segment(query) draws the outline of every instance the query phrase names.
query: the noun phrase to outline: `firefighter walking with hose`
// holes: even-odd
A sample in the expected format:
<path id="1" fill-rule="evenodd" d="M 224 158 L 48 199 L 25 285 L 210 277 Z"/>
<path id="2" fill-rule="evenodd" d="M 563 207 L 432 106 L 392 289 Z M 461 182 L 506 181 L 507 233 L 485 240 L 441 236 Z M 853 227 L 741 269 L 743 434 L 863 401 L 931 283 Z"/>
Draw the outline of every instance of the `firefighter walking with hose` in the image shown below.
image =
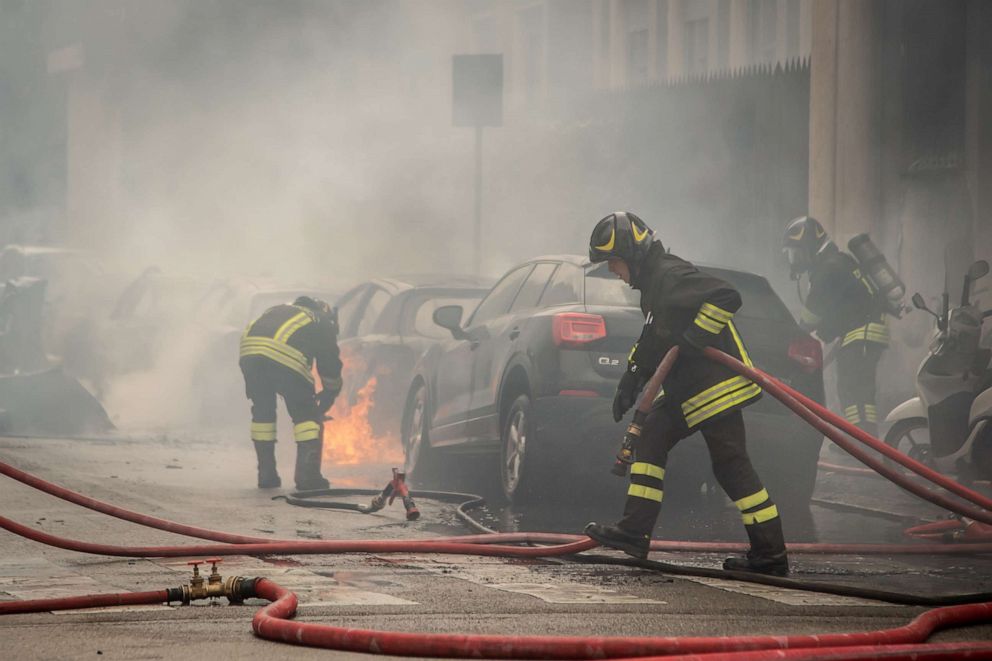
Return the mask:
<path id="1" fill-rule="evenodd" d="M 703 356 L 702 350 L 711 345 L 751 366 L 746 348 L 733 322 L 734 313 L 741 307 L 741 296 L 731 284 L 696 269 L 692 264 L 667 252 L 652 230 L 639 218 L 630 212 L 616 212 L 597 222 L 590 239 L 590 261 L 608 262 L 609 270 L 641 293 L 641 308 L 646 320 L 640 337 L 632 349 L 614 398 L 613 415 L 617 423 L 636 402 L 637 396 L 669 349 L 678 345 L 680 354 L 646 417 L 630 469 L 630 483 L 623 516 L 615 525 L 588 524 L 584 532 L 598 542 L 643 559 L 648 555 L 651 536 L 661 507 L 668 454 L 679 441 L 700 430 L 706 443 L 716 479 L 740 511 L 751 545 L 746 556 L 727 558 L 724 569 L 786 575 L 789 568 L 781 522 L 776 506 L 763 486 L 747 455 L 745 427 L 741 410 L 761 398 L 760 386 Z"/>
<path id="2" fill-rule="evenodd" d="M 324 301 L 301 295 L 291 303 L 272 306 L 246 328 L 240 343 L 240 366 L 245 380 L 246 394 L 252 403 L 251 437 L 256 451 L 258 464 L 258 489 L 269 489 L 281 486 L 275 460 L 277 396 L 282 396 L 293 423 L 297 450 L 294 484 L 298 490 L 327 489 L 330 483 L 321 475 L 323 416 L 331 407 L 342 386 L 335 311 Z M 321 391 L 315 394 L 314 363 L 321 382 Z"/>

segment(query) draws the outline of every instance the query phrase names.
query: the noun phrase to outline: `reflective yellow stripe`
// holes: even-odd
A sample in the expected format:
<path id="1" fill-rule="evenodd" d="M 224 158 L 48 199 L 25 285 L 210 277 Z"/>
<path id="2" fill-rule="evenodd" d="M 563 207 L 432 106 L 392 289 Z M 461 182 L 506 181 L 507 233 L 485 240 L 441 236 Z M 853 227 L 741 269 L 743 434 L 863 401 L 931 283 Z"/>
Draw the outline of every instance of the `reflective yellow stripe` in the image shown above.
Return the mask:
<path id="1" fill-rule="evenodd" d="M 240 352 L 241 357 L 252 355 L 261 355 L 292 369 L 308 380 L 308 382 L 313 383 L 313 376 L 311 372 L 309 362 L 304 354 L 298 350 L 286 344 L 277 342 L 269 338 L 248 336 L 241 339 Z"/>
<path id="2" fill-rule="evenodd" d="M 291 369 L 307 380 L 311 385 L 313 382 L 313 375 L 307 370 L 299 365 L 296 361 L 289 359 L 284 355 L 276 351 L 262 347 L 255 347 L 242 350 L 241 355 L 242 357 L 254 355 L 262 356 Z"/>
<path id="3" fill-rule="evenodd" d="M 877 422 L 877 413 L 875 405 L 865 405 L 865 417 L 867 422 Z"/>
<path id="4" fill-rule="evenodd" d="M 709 303 L 703 303 L 700 309 L 700 311 L 717 321 L 725 323 L 730 321 L 733 317 L 733 313 L 725 310 Z"/>
<path id="5" fill-rule="evenodd" d="M 735 376 L 714 386 L 691 398 L 682 404 L 683 413 L 687 414 L 692 412 L 695 409 L 705 405 L 711 401 L 731 390 L 741 387 L 750 381 L 742 376 Z"/>
<path id="6" fill-rule="evenodd" d="M 606 243 L 601 245 L 595 246 L 596 249 L 606 252 L 610 252 L 614 249 L 615 241 L 616 230 L 615 225 L 611 230 L 611 235 L 609 239 Z"/>
<path id="7" fill-rule="evenodd" d="M 661 503 L 663 499 L 663 492 L 662 490 L 635 484 L 630 484 L 628 491 L 628 496 L 639 497 Z"/>
<path id="8" fill-rule="evenodd" d="M 294 425 L 294 437 L 297 442 L 313 440 L 319 438 L 320 434 L 320 426 L 317 422 L 311 421 L 307 421 Z"/>
<path id="9" fill-rule="evenodd" d="M 718 334 L 721 332 L 725 325 L 710 318 L 701 312 L 694 318 L 694 323 L 701 328 L 713 334 Z"/>
<path id="10" fill-rule="evenodd" d="M 728 322 L 728 327 L 739 351 L 741 355 L 741 361 L 746 365 L 750 367 L 754 365 L 739 335 L 733 322 Z"/>
<path id="11" fill-rule="evenodd" d="M 846 346 L 857 341 L 870 341 L 882 344 L 888 344 L 890 340 L 890 335 L 887 323 L 872 322 L 854 329 L 846 333 L 842 342 L 842 346 Z"/>
<path id="12" fill-rule="evenodd" d="M 638 343 L 636 342 L 635 342 L 630 351 L 628 355 L 628 363 L 633 361 L 633 357 L 638 347 Z"/>
<path id="13" fill-rule="evenodd" d="M 265 422 L 261 423 L 253 422 L 251 425 L 251 439 L 254 441 L 276 441 L 276 423 L 271 423 Z"/>
<path id="14" fill-rule="evenodd" d="M 273 336 L 273 340 L 284 343 L 288 341 L 291 336 L 300 328 L 312 322 L 313 319 L 310 313 L 302 311 L 282 324 Z"/>
<path id="15" fill-rule="evenodd" d="M 761 394 L 761 387 L 753 383 L 748 386 L 738 391 L 729 394 L 723 397 L 709 405 L 701 408 L 692 414 L 686 417 L 687 426 L 692 427 L 732 407 L 740 404 Z"/>
<path id="16" fill-rule="evenodd" d="M 644 462 L 636 462 L 631 465 L 630 471 L 632 475 L 645 475 L 660 480 L 664 480 L 665 469 L 656 465 Z"/>
<path id="17" fill-rule="evenodd" d="M 742 511 L 754 507 L 770 499 L 766 489 L 763 489 L 751 495 L 735 501 L 735 505 Z"/>
<path id="18" fill-rule="evenodd" d="M 657 402 L 662 399 L 665 395 L 664 387 L 660 387 L 658 392 L 653 401 L 653 402 Z"/>
<path id="19" fill-rule="evenodd" d="M 768 521 L 778 517 L 779 516 L 777 506 L 773 505 L 750 514 L 742 513 L 742 517 L 744 525 L 751 525 Z"/>

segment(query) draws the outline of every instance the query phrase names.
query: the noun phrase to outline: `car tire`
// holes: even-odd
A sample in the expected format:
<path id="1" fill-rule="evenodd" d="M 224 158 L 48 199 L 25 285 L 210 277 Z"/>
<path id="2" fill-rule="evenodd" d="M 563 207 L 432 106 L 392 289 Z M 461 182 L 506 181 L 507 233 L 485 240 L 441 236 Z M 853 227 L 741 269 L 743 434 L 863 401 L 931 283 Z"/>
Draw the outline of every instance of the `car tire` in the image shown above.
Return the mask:
<path id="1" fill-rule="evenodd" d="M 547 449 L 536 443 L 532 433 L 532 410 L 530 397 L 522 393 L 513 400 L 504 421 L 500 442 L 499 465 L 499 481 L 503 498 L 510 503 L 523 503 L 533 500 L 538 494 L 538 486 L 542 471 L 546 468 L 545 454 Z M 545 479 L 550 479 L 551 475 L 543 475 Z"/>
<path id="2" fill-rule="evenodd" d="M 439 478 L 436 453 L 430 446 L 428 435 L 429 406 L 426 388 L 421 381 L 410 389 L 402 420 L 401 437 L 404 453 L 404 469 L 409 480 L 416 485 L 431 484 Z"/>

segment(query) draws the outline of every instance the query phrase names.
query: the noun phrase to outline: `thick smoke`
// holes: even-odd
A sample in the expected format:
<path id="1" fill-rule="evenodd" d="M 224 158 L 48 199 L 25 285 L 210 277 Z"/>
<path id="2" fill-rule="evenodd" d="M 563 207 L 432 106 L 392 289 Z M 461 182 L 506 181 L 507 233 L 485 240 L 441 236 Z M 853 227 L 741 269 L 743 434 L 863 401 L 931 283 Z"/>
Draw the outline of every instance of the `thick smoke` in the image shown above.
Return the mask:
<path id="1" fill-rule="evenodd" d="M 0 4 L 2 110 L 25 119 L 0 139 L 24 172 L 0 181 L 24 181 L 16 190 L 0 187 L 6 241 L 51 241 L 79 248 L 90 262 L 86 278 L 52 303 L 50 315 L 59 318 L 49 346 L 97 392 L 122 426 L 162 426 L 201 420 L 213 373 L 224 373 L 228 417 L 241 420 L 245 404 L 238 384 L 234 339 L 251 313 L 252 294 L 275 290 L 312 289 L 330 298 L 368 277 L 418 271 L 499 273 L 516 263 L 541 253 L 583 253 L 594 220 L 617 208 L 633 209 L 651 224 L 665 244 L 688 259 L 754 270 L 768 277 L 791 306 L 797 304 L 778 253 L 779 228 L 791 217 L 806 213 L 805 149 L 783 143 L 781 153 L 798 154 L 796 167 L 762 148 L 768 134 L 798 125 L 797 140 L 807 142 L 808 90 L 797 87 L 798 100 L 756 112 L 728 81 L 725 97 L 707 108 L 718 120 L 704 133 L 680 130 L 694 117 L 672 100 L 700 93 L 691 83 L 669 95 L 631 85 L 625 91 L 603 92 L 603 74 L 594 63 L 605 46 L 593 38 L 592 15 L 610 3 L 556 2 L 528 8 L 524 3 L 432 1 L 91 0 L 6 1 Z M 508 33 L 526 45 L 506 51 L 505 126 L 484 129 L 483 254 L 479 265 L 473 255 L 473 130 L 451 124 L 451 56 L 456 53 L 501 51 Z M 155 268 L 135 304 L 113 316 L 122 293 Z M 64 204 L 67 213 L 46 223 L 48 234 L 27 231 Z M 908 243 L 899 237 L 881 237 L 890 258 Z M 555 81 L 534 95 L 521 75 Z M 61 165 L 51 154 L 68 154 Z"/>

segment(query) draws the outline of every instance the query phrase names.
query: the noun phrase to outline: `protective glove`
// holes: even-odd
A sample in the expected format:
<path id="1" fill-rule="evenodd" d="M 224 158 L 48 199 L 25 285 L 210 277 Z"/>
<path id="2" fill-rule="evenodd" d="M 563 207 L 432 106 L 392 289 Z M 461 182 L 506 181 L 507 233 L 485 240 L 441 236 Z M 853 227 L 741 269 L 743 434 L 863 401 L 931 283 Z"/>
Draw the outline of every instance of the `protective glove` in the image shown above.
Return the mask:
<path id="1" fill-rule="evenodd" d="M 318 410 L 322 413 L 326 413 L 330 409 L 339 393 L 339 390 L 329 389 L 324 389 L 315 395 L 315 399 Z"/>
<path id="2" fill-rule="evenodd" d="M 613 403 L 613 417 L 615 422 L 619 422 L 629 409 L 633 407 L 642 388 L 643 384 L 639 374 L 635 371 L 628 369 L 621 378 L 618 384 Z"/>

